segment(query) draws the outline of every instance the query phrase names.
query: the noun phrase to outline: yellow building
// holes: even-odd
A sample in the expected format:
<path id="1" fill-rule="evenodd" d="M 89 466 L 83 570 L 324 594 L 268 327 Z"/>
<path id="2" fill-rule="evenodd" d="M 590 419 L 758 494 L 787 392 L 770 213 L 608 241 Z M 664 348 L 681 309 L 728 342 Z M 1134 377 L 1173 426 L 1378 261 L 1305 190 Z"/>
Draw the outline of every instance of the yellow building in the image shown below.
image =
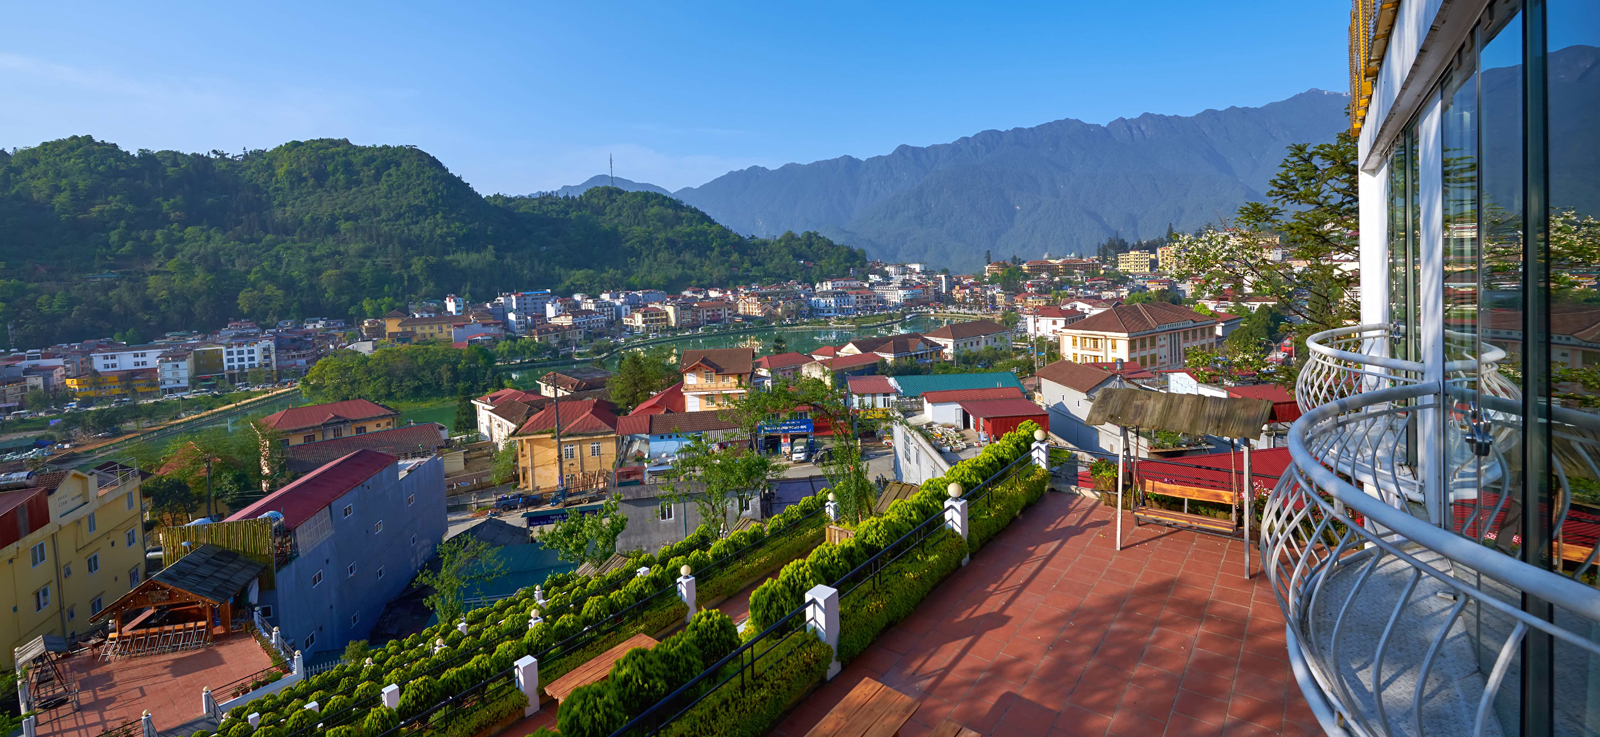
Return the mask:
<path id="1" fill-rule="evenodd" d="M 1124 273 L 1151 273 L 1152 269 L 1153 254 L 1143 251 L 1129 251 L 1118 255 L 1117 269 Z"/>
<path id="2" fill-rule="evenodd" d="M 521 425 L 513 439 L 517 444 L 517 461 L 520 489 L 539 492 L 555 490 L 558 486 L 571 490 L 602 488 L 612 484 L 620 445 L 615 408 L 609 401 L 591 400 L 551 402 Z M 560 439 L 556 439 L 558 407 Z"/>
<path id="3" fill-rule="evenodd" d="M 160 391 L 159 376 L 156 368 L 100 372 L 93 372 L 66 379 L 67 388 L 73 398 L 124 396 L 131 398 L 154 395 Z"/>
<path id="4" fill-rule="evenodd" d="M 0 556 L 6 561 L 0 568 L 0 642 L 0 667 L 12 668 L 13 649 L 45 633 L 70 637 L 89 631 L 91 616 L 138 584 L 144 577 L 145 546 L 141 521 L 140 476 L 133 468 L 107 462 L 88 473 L 75 470 L 37 474 L 14 488 L 0 490 Z"/>
<path id="5" fill-rule="evenodd" d="M 637 332 L 657 332 L 670 328 L 670 316 L 667 310 L 656 307 L 647 307 L 630 312 L 623 320 L 625 326 Z"/>
<path id="6" fill-rule="evenodd" d="M 261 423 L 282 434 L 284 444 L 291 446 L 392 429 L 396 427 L 398 412 L 392 408 L 363 399 L 353 399 L 336 402 L 289 408 L 263 418 Z"/>
<path id="7" fill-rule="evenodd" d="M 1120 305 L 1058 329 L 1062 358 L 1077 363 L 1111 362 L 1116 360 L 1135 361 L 1145 368 L 1168 369 L 1183 368 L 1189 350 L 1215 350 L 1219 344 L 1218 320 L 1187 308 L 1166 303 L 1146 303 L 1133 305 Z"/>

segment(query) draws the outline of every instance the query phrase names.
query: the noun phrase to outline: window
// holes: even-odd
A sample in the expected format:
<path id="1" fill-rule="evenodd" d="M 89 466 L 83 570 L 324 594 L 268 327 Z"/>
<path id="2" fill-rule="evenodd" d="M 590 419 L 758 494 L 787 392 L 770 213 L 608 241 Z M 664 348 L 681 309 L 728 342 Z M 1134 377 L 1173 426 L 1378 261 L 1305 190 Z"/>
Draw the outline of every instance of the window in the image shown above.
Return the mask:
<path id="1" fill-rule="evenodd" d="M 125 532 L 126 547 L 135 547 L 137 544 L 137 532 L 135 528 L 131 528 Z"/>
<path id="2" fill-rule="evenodd" d="M 34 592 L 35 606 L 35 612 L 42 611 L 49 606 L 50 598 L 49 586 L 47 585 Z"/>
<path id="3" fill-rule="evenodd" d="M 71 621 L 75 620 L 75 607 L 69 606 L 66 613 L 66 617 L 67 621 Z"/>
<path id="4" fill-rule="evenodd" d="M 89 556 L 86 562 L 88 573 L 92 575 L 98 571 L 100 567 L 97 553 Z"/>
<path id="5" fill-rule="evenodd" d="M 602 453 L 602 443 L 598 442 L 591 442 L 590 444 L 589 453 L 590 457 L 600 457 Z"/>
<path id="6" fill-rule="evenodd" d="M 407 496 L 407 506 L 413 506 L 415 499 L 415 494 L 411 494 Z"/>
<path id="7" fill-rule="evenodd" d="M 383 526 L 383 522 L 384 521 L 380 520 L 375 523 L 374 530 L 374 535 L 382 532 Z"/>
<path id="8" fill-rule="evenodd" d="M 131 589 L 139 583 L 140 579 L 140 569 L 136 566 L 129 570 L 128 577 L 128 584 Z"/>
<path id="9" fill-rule="evenodd" d="M 348 565 L 347 572 L 347 577 L 352 577 L 355 575 L 357 568 L 356 564 L 352 562 Z"/>
<path id="10" fill-rule="evenodd" d="M 89 534 L 97 531 L 97 522 L 95 513 L 92 512 L 87 515 L 87 525 Z"/>
<path id="11" fill-rule="evenodd" d="M 658 507 L 658 519 L 662 521 L 672 521 L 675 516 L 675 508 L 671 502 L 661 502 Z"/>
<path id="12" fill-rule="evenodd" d="M 46 559 L 45 543 L 41 542 L 33 546 L 30 551 L 31 566 L 36 567 L 42 564 Z"/>
<path id="13" fill-rule="evenodd" d="M 562 455 L 563 459 L 574 459 L 576 456 L 576 448 L 575 444 L 564 444 L 562 450 Z"/>
<path id="14" fill-rule="evenodd" d="M 359 613 L 353 613 L 350 618 L 350 624 L 353 626 L 357 624 L 359 620 Z"/>
<path id="15" fill-rule="evenodd" d="M 342 514 L 344 519 L 350 517 L 353 513 L 353 505 L 346 505 L 343 509 Z"/>
<path id="16" fill-rule="evenodd" d="M 125 494 L 125 509 L 130 510 L 134 510 L 136 502 L 134 493 Z"/>
<path id="17" fill-rule="evenodd" d="M 264 618 L 269 618 L 272 616 L 273 610 L 271 605 L 263 605 L 259 607 L 260 615 Z"/>
<path id="18" fill-rule="evenodd" d="M 362 425 L 360 426 L 356 426 L 355 430 L 355 434 L 358 435 L 365 434 L 367 431 L 367 425 Z"/>
<path id="19" fill-rule="evenodd" d="M 91 616 L 98 614 L 103 608 L 102 597 L 97 596 L 90 601 Z"/>
<path id="20" fill-rule="evenodd" d="M 315 640 L 315 634 L 314 632 L 307 635 L 305 642 L 305 649 L 309 650 L 314 644 Z"/>
<path id="21" fill-rule="evenodd" d="M 313 588 L 317 587 L 322 582 L 323 576 L 322 572 L 319 568 L 313 575 L 311 579 L 311 584 Z"/>
<path id="22" fill-rule="evenodd" d="M 342 427 L 334 427 L 333 430 L 333 438 L 338 438 L 342 437 Z"/>
<path id="23" fill-rule="evenodd" d="M 304 443 L 310 443 L 315 441 L 315 434 L 307 434 L 303 436 L 302 441 Z"/>
<path id="24" fill-rule="evenodd" d="M 702 373 L 703 383 L 713 383 L 715 379 L 714 372 L 707 371 Z"/>
<path id="25" fill-rule="evenodd" d="M 64 578 L 70 578 L 72 571 L 71 564 L 69 563 L 63 566 L 63 574 L 62 574 Z"/>
<path id="26" fill-rule="evenodd" d="M 376 571 L 376 579 L 381 581 L 384 576 L 384 567 L 380 566 Z"/>
<path id="27" fill-rule="evenodd" d="M 410 539 L 410 546 L 415 547 L 417 541 L 415 535 L 412 535 Z"/>

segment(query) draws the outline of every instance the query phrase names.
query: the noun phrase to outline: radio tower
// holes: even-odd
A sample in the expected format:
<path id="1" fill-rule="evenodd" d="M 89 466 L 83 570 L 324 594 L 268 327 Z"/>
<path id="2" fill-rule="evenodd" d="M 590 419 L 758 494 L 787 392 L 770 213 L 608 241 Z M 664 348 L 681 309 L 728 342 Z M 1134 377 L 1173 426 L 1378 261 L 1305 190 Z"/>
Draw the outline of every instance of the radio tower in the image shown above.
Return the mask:
<path id="1" fill-rule="evenodd" d="M 610 186 L 615 187 L 614 176 L 614 161 L 612 155 L 608 153 L 608 166 L 610 182 Z"/>

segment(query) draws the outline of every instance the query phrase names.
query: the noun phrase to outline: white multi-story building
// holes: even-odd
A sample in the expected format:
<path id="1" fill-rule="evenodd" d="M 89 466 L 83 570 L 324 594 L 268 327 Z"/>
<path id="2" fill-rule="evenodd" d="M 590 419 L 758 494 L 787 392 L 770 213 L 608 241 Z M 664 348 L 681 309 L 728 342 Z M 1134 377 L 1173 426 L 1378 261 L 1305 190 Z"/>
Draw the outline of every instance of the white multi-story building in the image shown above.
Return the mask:
<path id="1" fill-rule="evenodd" d="M 1265 571 L 1287 620 L 1288 650 L 1299 686 L 1325 731 L 1338 735 L 1461 734 L 1538 736 L 1594 734 L 1600 717 L 1600 596 L 1595 577 L 1600 541 L 1600 415 L 1591 371 L 1600 361 L 1600 290 L 1596 289 L 1595 218 L 1600 216 L 1600 16 L 1587 0 L 1476 0 L 1465 2 L 1357 0 L 1351 31 L 1352 123 L 1358 135 L 1360 324 L 1311 335 L 1295 393 L 1304 414 L 1289 430 L 1291 465 L 1267 502 L 1261 532 Z"/>
<path id="2" fill-rule="evenodd" d="M 816 317 L 831 317 L 852 315 L 856 313 L 856 300 L 854 295 L 842 290 L 826 289 L 815 292 L 808 300 L 811 310 L 811 314 Z"/>

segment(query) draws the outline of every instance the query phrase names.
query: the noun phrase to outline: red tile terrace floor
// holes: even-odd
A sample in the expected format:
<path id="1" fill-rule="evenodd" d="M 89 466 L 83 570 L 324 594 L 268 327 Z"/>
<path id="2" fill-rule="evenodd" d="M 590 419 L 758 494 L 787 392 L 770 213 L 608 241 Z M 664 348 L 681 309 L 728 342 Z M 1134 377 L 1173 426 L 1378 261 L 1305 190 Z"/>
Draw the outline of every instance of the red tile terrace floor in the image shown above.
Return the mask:
<path id="1" fill-rule="evenodd" d="M 148 709 L 158 731 L 175 727 L 201 717 L 201 693 L 208 686 L 217 688 L 271 666 L 270 658 L 252 636 L 233 635 L 201 650 L 108 662 L 82 655 L 67 660 L 80 689 L 80 710 L 59 709 L 41 718 L 54 718 L 38 727 L 39 737 L 95 737 L 108 730 L 138 717 Z"/>
<path id="2" fill-rule="evenodd" d="M 773 734 L 801 737 L 864 677 L 873 677 L 920 702 L 919 709 L 900 735 L 917 737 L 948 717 L 985 735 L 1321 735 L 1291 676 L 1287 661 L 1283 618 L 1263 574 L 1243 579 L 1243 543 L 1168 528 L 1123 524 L 1133 543 L 1115 552 L 1113 511 L 1079 495 L 1053 492 L 1019 519 L 930 596 L 909 618 L 889 630 L 831 681 L 799 705 Z"/>

